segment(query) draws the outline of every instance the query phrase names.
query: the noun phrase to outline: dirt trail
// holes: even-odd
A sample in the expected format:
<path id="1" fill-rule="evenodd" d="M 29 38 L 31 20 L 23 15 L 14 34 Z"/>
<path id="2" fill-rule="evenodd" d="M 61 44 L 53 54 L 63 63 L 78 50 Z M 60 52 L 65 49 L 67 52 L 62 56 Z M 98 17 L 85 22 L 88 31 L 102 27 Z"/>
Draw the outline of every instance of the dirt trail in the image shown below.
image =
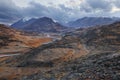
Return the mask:
<path id="1" fill-rule="evenodd" d="M 15 56 L 20 55 L 20 53 L 16 54 L 2 54 L 1 53 L 0 58 L 3 57 Z"/>

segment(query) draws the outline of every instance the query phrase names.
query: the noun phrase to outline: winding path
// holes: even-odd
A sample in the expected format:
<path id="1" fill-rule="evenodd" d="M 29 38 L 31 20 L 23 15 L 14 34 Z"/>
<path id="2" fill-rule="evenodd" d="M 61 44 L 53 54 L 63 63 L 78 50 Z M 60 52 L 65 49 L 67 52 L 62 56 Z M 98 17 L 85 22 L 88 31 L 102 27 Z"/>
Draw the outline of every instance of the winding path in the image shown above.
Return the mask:
<path id="1" fill-rule="evenodd" d="M 17 54 L 2 54 L 1 53 L 0 58 L 3 57 L 7 57 L 12 56 L 21 55 L 19 53 Z"/>

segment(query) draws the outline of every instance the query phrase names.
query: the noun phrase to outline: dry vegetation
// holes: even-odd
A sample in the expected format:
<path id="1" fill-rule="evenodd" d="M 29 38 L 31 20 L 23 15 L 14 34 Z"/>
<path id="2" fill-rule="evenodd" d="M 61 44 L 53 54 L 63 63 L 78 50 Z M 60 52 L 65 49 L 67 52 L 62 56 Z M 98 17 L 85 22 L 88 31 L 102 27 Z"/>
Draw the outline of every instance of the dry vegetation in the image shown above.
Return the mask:
<path id="1" fill-rule="evenodd" d="M 29 75 L 37 73 L 41 70 L 42 72 L 42 69 L 36 68 L 19 68 L 15 67 L 17 68 L 13 67 L 0 67 L 0 80 L 15 80 L 13 79 L 18 80 L 22 77 L 25 76 L 29 76 Z M 46 68 L 46 70 L 47 70 L 47 69 Z"/>
<path id="2" fill-rule="evenodd" d="M 43 44 L 44 43 L 46 43 L 52 41 L 52 38 L 49 38 L 45 37 L 41 38 L 38 36 L 30 36 L 29 34 L 29 37 L 26 33 L 15 30 L 8 27 L 4 25 L 0 25 L 0 51 L 1 55 L 3 53 L 24 53 L 28 51 L 29 51 L 30 48 L 35 48 Z"/>

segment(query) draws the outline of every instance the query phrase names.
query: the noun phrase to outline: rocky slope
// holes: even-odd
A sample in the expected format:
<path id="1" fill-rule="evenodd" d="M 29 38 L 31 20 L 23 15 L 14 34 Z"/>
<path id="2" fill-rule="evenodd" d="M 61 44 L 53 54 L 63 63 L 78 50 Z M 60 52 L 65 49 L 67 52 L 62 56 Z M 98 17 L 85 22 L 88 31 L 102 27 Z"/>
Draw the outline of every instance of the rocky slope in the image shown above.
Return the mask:
<path id="1" fill-rule="evenodd" d="M 120 34 L 120 23 L 118 22 L 114 23 L 109 25 L 97 26 L 89 28 L 82 30 L 80 29 L 79 31 L 79 29 L 73 32 L 69 33 L 67 33 L 67 36 L 76 35 L 78 35 L 76 36 L 82 39 L 80 40 L 90 48 L 90 49 L 94 50 L 99 49 L 104 51 L 104 49 L 106 50 L 110 50 L 112 51 L 117 49 L 118 48 L 119 50 L 120 42 L 120 36 L 119 38 Z"/>
<path id="2" fill-rule="evenodd" d="M 51 79 L 54 80 L 102 80 L 100 79 L 107 80 L 118 80 L 120 79 L 120 75 L 119 74 L 120 70 L 119 70 L 120 68 L 119 63 L 120 53 L 118 52 L 119 53 L 113 52 L 114 53 L 107 52 L 109 53 L 103 53 L 91 55 L 85 57 L 79 58 L 75 60 L 65 63 L 64 62 L 64 66 L 58 69 L 54 69 L 54 70 L 47 71 L 44 73 L 40 72 L 32 75 L 26 76 L 23 77 L 22 80 L 34 80 L 38 79 L 51 80 Z"/>

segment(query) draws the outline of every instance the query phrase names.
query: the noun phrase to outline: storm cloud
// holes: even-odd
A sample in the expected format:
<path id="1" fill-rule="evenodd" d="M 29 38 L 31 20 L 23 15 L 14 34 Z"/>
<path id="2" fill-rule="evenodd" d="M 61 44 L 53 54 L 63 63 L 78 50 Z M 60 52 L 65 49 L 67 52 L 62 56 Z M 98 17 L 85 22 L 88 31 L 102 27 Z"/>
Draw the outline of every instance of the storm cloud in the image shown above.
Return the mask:
<path id="1" fill-rule="evenodd" d="M 37 18 L 45 16 L 48 17 L 52 18 L 59 22 L 64 23 L 68 21 L 74 20 L 82 17 L 91 16 L 99 16 L 112 17 L 117 16 L 115 17 L 120 17 L 119 12 L 120 14 L 120 1 L 118 0 L 86 0 L 58 0 L 56 3 L 56 0 L 52 0 L 45 3 L 41 1 L 42 2 L 36 2 L 36 0 L 31 0 L 27 1 L 29 3 L 25 4 L 28 6 L 23 7 L 22 5 L 18 6 L 18 4 L 24 2 L 24 0 L 21 2 L 19 1 L 21 0 L 16 0 L 17 2 L 16 4 L 15 0 L 0 0 L 0 23 L 6 23 L 10 24 L 22 18 L 33 18 L 33 17 Z M 37 0 L 38 1 L 40 0 Z"/>
<path id="2" fill-rule="evenodd" d="M 59 21 L 64 21 L 66 17 L 67 18 L 68 18 L 68 14 L 64 12 L 67 11 L 60 8 L 53 7 L 49 6 L 45 6 L 38 3 L 31 2 L 29 7 L 23 9 L 22 11 L 24 16 L 29 17 L 27 18 L 32 17 L 39 17 L 37 18 L 45 16 L 48 17 L 52 18 Z"/>
<path id="3" fill-rule="evenodd" d="M 8 0 L 1 0 L 0 3 L 0 22 L 3 23 L 1 22 L 6 23 L 10 23 L 22 17 L 22 16 L 18 10 L 19 10 L 19 6 L 18 8 L 12 1 Z"/>

